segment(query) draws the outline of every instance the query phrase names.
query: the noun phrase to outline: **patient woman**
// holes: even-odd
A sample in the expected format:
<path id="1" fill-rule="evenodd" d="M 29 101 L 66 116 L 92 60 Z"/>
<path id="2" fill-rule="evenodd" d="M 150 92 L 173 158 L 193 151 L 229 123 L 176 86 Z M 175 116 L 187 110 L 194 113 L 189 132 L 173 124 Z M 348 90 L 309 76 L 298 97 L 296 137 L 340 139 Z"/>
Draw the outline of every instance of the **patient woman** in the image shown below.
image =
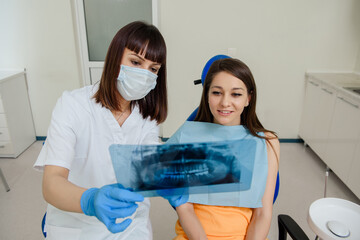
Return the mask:
<path id="1" fill-rule="evenodd" d="M 255 112 L 256 104 L 256 87 L 254 79 L 250 70 L 247 65 L 237 59 L 228 58 L 215 61 L 211 66 L 207 74 L 205 81 L 201 100 L 198 112 L 195 121 L 215 123 L 227 126 L 242 125 L 254 136 L 260 138 L 265 139 L 267 148 L 268 166 L 268 172 L 264 194 L 262 198 L 262 207 L 258 208 L 250 208 L 226 206 L 216 206 L 196 204 L 189 202 L 176 208 L 179 219 L 176 224 L 176 236 L 173 240 L 190 239 L 207 239 L 211 240 L 220 239 L 245 240 L 256 239 L 263 240 L 267 238 L 271 222 L 273 200 L 278 169 L 279 155 L 279 142 L 274 132 L 264 128 L 260 122 Z"/>

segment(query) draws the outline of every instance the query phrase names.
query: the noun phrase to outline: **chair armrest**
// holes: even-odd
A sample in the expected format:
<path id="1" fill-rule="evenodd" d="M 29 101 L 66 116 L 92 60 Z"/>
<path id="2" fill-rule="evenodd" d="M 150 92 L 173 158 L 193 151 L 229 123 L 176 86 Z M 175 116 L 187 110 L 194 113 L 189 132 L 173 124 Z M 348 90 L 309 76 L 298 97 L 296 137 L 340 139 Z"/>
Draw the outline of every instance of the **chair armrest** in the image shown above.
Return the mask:
<path id="1" fill-rule="evenodd" d="M 282 214 L 278 215 L 278 220 L 279 236 L 279 240 L 286 240 L 287 238 L 287 234 L 289 234 L 293 240 L 309 240 L 308 236 L 305 233 L 301 228 L 290 216 Z"/>

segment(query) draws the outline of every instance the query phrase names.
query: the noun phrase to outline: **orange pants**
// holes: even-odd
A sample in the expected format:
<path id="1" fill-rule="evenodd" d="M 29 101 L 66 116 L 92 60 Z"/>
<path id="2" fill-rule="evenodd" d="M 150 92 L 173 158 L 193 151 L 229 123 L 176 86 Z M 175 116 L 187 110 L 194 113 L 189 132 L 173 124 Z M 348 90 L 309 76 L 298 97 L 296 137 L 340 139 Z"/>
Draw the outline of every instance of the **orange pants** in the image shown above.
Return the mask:
<path id="1" fill-rule="evenodd" d="M 221 239 L 226 240 L 244 240 L 246 236 L 247 228 L 250 222 L 252 214 L 252 209 L 248 208 L 235 207 L 217 206 L 204 205 L 198 204 L 193 204 L 195 212 L 204 229 L 205 233 L 207 234 L 208 240 L 217 240 Z M 177 235 L 173 240 L 188 240 L 185 233 L 180 224 L 178 220 L 175 227 L 175 231 Z"/>

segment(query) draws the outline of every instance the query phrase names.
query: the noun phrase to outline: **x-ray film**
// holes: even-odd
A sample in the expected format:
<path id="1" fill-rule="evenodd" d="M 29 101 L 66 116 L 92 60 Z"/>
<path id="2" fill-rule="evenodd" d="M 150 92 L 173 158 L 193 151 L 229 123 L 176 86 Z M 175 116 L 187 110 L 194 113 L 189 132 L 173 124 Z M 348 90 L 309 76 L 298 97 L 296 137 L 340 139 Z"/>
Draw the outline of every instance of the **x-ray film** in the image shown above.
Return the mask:
<path id="1" fill-rule="evenodd" d="M 262 206 L 261 200 L 265 189 L 267 174 L 267 153 L 264 139 L 255 137 L 246 129 L 242 126 L 224 126 L 217 124 L 198 122 L 185 122 L 178 130 L 164 145 L 111 145 L 109 149 L 117 181 L 125 187 L 130 188 L 146 197 L 158 196 L 162 189 L 173 189 L 174 194 L 181 193 L 185 188 L 189 193 L 189 202 L 211 205 L 248 207 L 253 208 Z"/>
<path id="2" fill-rule="evenodd" d="M 255 145 L 253 140 L 249 139 L 233 141 L 198 143 L 174 144 L 158 145 L 111 145 L 110 152 L 117 179 L 124 187 L 131 188 L 136 191 L 147 197 L 158 196 L 157 190 L 179 188 L 189 188 L 189 194 L 194 194 L 212 192 L 225 192 L 246 190 L 250 188 L 254 163 L 255 151 Z M 246 153 L 240 149 L 247 145 Z"/>
<path id="3" fill-rule="evenodd" d="M 249 154 L 249 158 L 251 156 L 253 163 L 253 168 L 251 184 L 250 188 L 246 190 L 240 189 L 237 191 L 218 193 L 220 192 L 212 192 L 210 188 L 208 193 L 190 194 L 189 198 L 189 202 L 209 205 L 246 207 L 253 208 L 262 207 L 262 199 L 265 189 L 268 169 L 267 150 L 265 140 L 254 136 L 243 126 L 239 125 L 233 126 L 225 126 L 213 123 L 199 122 L 190 122 L 188 121 L 183 124 L 165 144 L 207 142 L 221 142 L 241 139 L 243 143 L 238 150 L 242 154 Z M 264 134 L 260 131 L 259 135 L 264 136 Z M 250 139 L 253 141 L 244 141 Z M 256 154 L 252 154 L 254 150 Z"/>

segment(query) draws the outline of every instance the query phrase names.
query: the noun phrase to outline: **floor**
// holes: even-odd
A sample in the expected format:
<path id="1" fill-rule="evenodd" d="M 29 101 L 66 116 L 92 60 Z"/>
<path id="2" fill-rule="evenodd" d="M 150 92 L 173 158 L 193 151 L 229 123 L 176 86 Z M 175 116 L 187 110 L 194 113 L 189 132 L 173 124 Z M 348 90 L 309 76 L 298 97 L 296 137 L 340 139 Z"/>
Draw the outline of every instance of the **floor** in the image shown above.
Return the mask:
<path id="1" fill-rule="evenodd" d="M 0 240 L 19 240 L 26 239 L 28 240 L 43 239 L 41 231 L 41 220 L 46 208 L 46 204 L 42 197 L 41 188 L 41 182 L 42 174 L 32 169 L 32 166 L 42 146 L 42 142 L 36 142 L 16 159 L 0 158 L 0 166 L 10 186 L 11 190 L 7 193 L 1 183 L 0 186 Z M 314 153 L 309 147 L 305 147 L 300 143 L 281 143 L 280 174 L 281 181 L 279 197 L 274 205 L 272 225 L 268 236 L 269 240 L 274 240 L 278 238 L 277 233 L 277 221 L 276 219 L 278 214 L 287 214 L 293 217 L 297 223 L 301 226 L 310 239 L 314 239 L 315 235 L 308 226 L 306 221 L 307 211 L 311 203 L 317 199 L 322 198 L 324 193 L 325 165 Z M 174 225 L 177 218 L 175 211 L 161 198 L 152 198 L 151 216 L 154 234 L 154 240 L 170 240 L 174 235 Z M 327 196 L 342 198 L 360 204 L 360 200 L 331 172 L 328 183 Z"/>

